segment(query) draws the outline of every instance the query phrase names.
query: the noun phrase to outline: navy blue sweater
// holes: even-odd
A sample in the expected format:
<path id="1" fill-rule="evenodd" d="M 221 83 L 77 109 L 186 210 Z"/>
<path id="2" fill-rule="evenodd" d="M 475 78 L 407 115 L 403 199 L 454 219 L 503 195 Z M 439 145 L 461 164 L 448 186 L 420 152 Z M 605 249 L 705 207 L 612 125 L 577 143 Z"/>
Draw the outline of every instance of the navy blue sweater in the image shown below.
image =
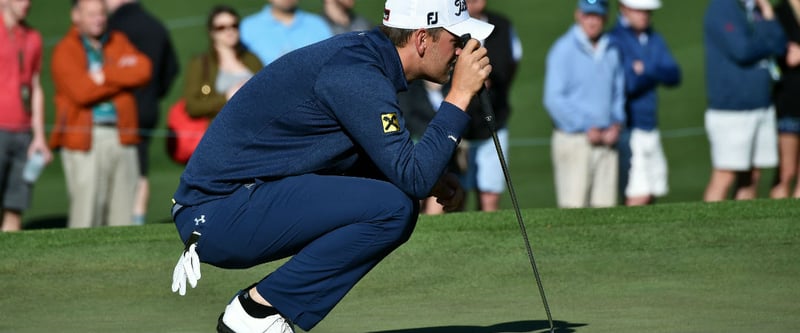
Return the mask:
<path id="1" fill-rule="evenodd" d="M 655 130 L 658 124 L 657 109 L 658 105 L 657 88 L 659 84 L 671 87 L 679 85 L 682 77 L 679 66 L 673 57 L 661 35 L 650 28 L 645 32 L 647 40 L 645 44 L 641 43 L 638 34 L 621 20 L 610 33 L 611 41 L 619 48 L 625 73 L 625 82 L 626 102 L 625 106 L 627 127 L 645 130 Z M 642 60 L 645 71 L 639 75 L 634 71 L 633 62 Z"/>
<path id="2" fill-rule="evenodd" d="M 784 53 L 786 46 L 786 39 L 778 20 L 764 20 L 757 10 L 751 22 L 742 3 L 738 0 L 712 0 L 706 10 L 704 25 L 704 33 L 706 80 L 709 108 L 721 110 L 749 110 L 766 107 L 771 104 L 771 89 L 772 78 L 769 71 L 769 59 Z"/>
<path id="3" fill-rule="evenodd" d="M 181 205 L 196 205 L 232 193 L 238 188 L 255 180 L 268 181 L 309 173 L 377 178 L 389 181 L 412 197 L 425 198 L 441 175 L 470 119 L 468 115 L 452 104 L 443 103 L 419 143 L 415 145 L 411 140 L 397 103 L 397 92 L 407 90 L 407 82 L 396 48 L 378 29 L 367 32 L 345 34 L 293 51 L 267 66 L 246 83 L 226 105 L 211 124 L 184 171 L 174 198 Z"/>

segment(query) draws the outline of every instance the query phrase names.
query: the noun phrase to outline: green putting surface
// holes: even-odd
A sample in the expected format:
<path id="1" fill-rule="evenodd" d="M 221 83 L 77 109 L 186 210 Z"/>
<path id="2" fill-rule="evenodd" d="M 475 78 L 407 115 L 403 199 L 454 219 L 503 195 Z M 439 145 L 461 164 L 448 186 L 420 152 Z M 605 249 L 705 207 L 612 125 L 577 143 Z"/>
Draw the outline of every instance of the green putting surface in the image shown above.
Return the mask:
<path id="1" fill-rule="evenodd" d="M 800 325 L 800 227 L 796 200 L 713 203 L 668 204 L 634 209 L 569 210 L 537 209 L 523 211 L 551 310 L 559 332 L 794 332 Z M 183 247 L 172 224 L 137 227 L 31 231 L 0 235 L 0 332 L 213 332 L 217 317 L 234 293 L 272 271 L 279 263 L 232 271 L 203 265 L 199 286 L 182 297 L 170 292 L 172 269 Z M 411 240 L 396 251 L 361 281 L 313 332 L 461 333 L 539 332 L 549 327 L 513 211 L 494 213 L 464 213 L 422 218 Z"/>

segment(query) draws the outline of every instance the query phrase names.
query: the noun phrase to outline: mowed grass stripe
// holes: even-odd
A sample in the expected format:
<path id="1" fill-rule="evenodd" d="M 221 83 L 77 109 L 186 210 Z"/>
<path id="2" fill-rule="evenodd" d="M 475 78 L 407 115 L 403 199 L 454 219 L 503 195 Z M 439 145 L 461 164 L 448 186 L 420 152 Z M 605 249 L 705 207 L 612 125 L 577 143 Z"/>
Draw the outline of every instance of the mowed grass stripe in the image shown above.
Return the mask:
<path id="1" fill-rule="evenodd" d="M 670 204 L 634 209 L 565 210 L 541 209 L 523 211 L 554 318 L 566 328 L 560 332 L 749 332 L 757 328 L 772 332 L 791 332 L 799 326 L 800 268 L 800 227 L 797 222 L 796 200 L 747 202 Z M 172 224 L 78 230 L 46 230 L 0 235 L 0 328 L 0 332 L 145 332 L 208 332 L 234 292 L 273 270 L 280 262 L 246 270 L 228 271 L 205 265 L 198 289 L 190 289 L 185 297 L 174 296 L 169 289 L 172 268 L 182 247 Z M 413 238 L 370 273 L 314 332 L 523 332 L 543 328 L 545 314 L 512 210 L 496 213 L 463 213 L 421 218 Z"/>

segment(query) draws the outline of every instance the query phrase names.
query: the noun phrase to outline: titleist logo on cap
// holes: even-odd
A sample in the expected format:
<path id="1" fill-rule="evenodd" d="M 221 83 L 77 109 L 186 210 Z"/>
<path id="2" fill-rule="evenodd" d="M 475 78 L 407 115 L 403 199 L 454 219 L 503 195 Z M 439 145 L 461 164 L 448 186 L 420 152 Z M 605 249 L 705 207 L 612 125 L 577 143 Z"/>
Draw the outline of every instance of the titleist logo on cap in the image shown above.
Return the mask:
<path id="1" fill-rule="evenodd" d="M 454 4 L 456 7 L 457 8 L 455 14 L 457 16 L 461 16 L 461 14 L 467 11 L 467 5 L 466 0 L 455 0 Z"/>

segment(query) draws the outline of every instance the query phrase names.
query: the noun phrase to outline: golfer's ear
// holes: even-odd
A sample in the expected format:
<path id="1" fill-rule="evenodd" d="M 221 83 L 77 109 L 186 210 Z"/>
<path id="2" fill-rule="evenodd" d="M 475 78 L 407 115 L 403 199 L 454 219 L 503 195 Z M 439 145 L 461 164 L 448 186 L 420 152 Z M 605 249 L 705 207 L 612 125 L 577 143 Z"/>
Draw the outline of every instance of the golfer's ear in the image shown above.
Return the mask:
<path id="1" fill-rule="evenodd" d="M 430 35 L 428 34 L 426 29 L 418 29 L 413 33 L 411 38 L 417 52 L 420 57 L 423 56 L 428 45 L 432 41 Z"/>

